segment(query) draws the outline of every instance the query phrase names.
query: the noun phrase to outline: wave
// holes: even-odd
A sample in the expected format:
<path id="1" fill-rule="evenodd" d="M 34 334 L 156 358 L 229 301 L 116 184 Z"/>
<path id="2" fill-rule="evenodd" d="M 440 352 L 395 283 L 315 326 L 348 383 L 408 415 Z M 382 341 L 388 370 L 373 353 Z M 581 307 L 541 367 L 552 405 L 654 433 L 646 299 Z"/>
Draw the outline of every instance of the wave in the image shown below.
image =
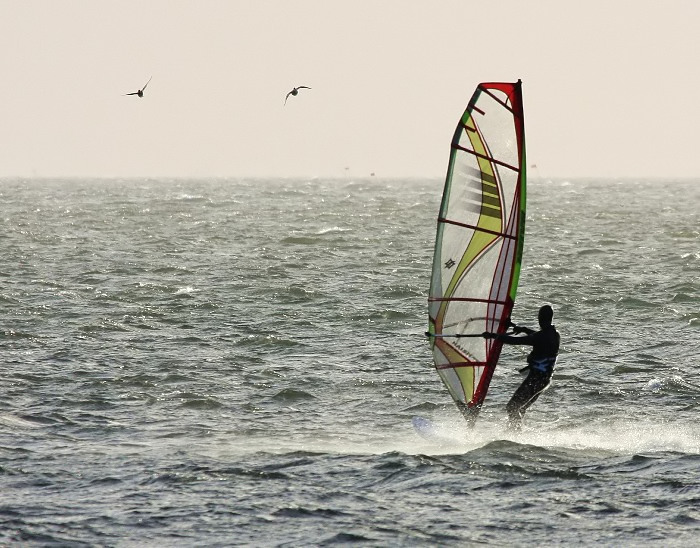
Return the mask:
<path id="1" fill-rule="evenodd" d="M 297 436 L 293 440 L 271 439 L 257 439 L 248 449 L 256 448 L 261 452 L 283 453 L 299 451 L 315 451 L 328 454 L 372 454 L 377 455 L 394 452 L 409 455 L 458 455 L 477 456 L 485 454 L 506 453 L 512 458 L 519 455 L 535 453 L 559 458 L 586 459 L 597 457 L 629 456 L 641 454 L 672 453 L 696 456 L 700 451 L 700 425 L 694 423 L 625 419 L 610 420 L 603 418 L 583 424 L 570 425 L 567 418 L 545 425 L 526 424 L 520 432 L 508 431 L 505 421 L 498 423 L 481 422 L 471 431 L 460 417 L 434 421 L 438 435 L 433 442 L 420 437 L 406 420 L 406 427 L 394 433 L 371 431 L 360 428 L 352 432 L 315 435 L 307 439 Z M 276 395 L 275 399 L 311 399 L 311 394 L 285 389 Z"/>
<path id="2" fill-rule="evenodd" d="M 296 346 L 303 346 L 303 343 L 295 340 L 278 335 L 270 334 L 250 334 L 234 342 L 233 345 L 244 347 L 271 348 L 279 347 L 284 348 Z"/>
<path id="3" fill-rule="evenodd" d="M 326 228 L 320 230 L 315 233 L 317 235 L 323 235 L 331 233 L 339 233 L 352 231 L 352 229 L 348 228 L 344 228 L 336 226 L 332 227 Z"/>
<path id="4" fill-rule="evenodd" d="M 656 377 L 648 381 L 648 382 L 645 388 L 655 393 L 664 392 L 666 393 L 695 394 L 700 396 L 700 387 L 692 383 L 685 381 L 681 376 L 675 375 L 670 377 L 664 378 Z"/>
<path id="5" fill-rule="evenodd" d="M 272 399 L 277 401 L 292 402 L 298 401 L 311 400 L 315 399 L 315 397 L 309 393 L 304 391 L 290 388 L 285 388 L 274 395 Z"/>

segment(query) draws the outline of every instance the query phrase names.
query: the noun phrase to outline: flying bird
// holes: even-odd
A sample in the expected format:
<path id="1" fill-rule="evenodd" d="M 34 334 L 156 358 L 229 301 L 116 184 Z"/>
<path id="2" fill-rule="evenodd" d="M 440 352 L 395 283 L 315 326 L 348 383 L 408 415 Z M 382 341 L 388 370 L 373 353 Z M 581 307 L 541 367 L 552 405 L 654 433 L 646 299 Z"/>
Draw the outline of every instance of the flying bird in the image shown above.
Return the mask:
<path id="1" fill-rule="evenodd" d="M 297 86 L 299 87 L 294 87 L 286 96 L 285 101 L 285 105 L 290 95 L 295 96 L 298 94 L 299 89 L 311 89 L 310 87 L 304 86 Z"/>
<path id="2" fill-rule="evenodd" d="M 150 77 L 148 81 L 143 87 L 144 88 L 140 89 L 136 92 L 128 93 L 124 95 L 139 95 L 137 96 L 141 98 L 143 97 L 143 93 L 145 90 L 147 86 L 150 82 L 152 78 L 152 76 Z"/>

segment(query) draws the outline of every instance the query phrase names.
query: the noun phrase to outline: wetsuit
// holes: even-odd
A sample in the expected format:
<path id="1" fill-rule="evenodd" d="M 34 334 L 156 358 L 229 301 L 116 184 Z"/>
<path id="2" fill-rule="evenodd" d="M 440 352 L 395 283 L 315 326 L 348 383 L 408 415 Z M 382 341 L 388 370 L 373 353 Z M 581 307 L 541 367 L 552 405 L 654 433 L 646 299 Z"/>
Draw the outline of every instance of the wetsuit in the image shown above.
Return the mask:
<path id="1" fill-rule="evenodd" d="M 527 358 L 529 373 L 527 377 L 516 391 L 506 406 L 509 417 L 509 424 L 513 427 L 519 427 L 525 412 L 531 404 L 535 402 L 539 396 L 549 385 L 558 354 L 560 342 L 560 336 L 553 325 L 544 326 L 540 331 L 535 331 L 525 328 L 520 328 L 520 332 L 524 332 L 528 335 L 521 337 L 506 335 L 497 335 L 497 339 L 507 344 L 530 345 L 534 348 Z"/>

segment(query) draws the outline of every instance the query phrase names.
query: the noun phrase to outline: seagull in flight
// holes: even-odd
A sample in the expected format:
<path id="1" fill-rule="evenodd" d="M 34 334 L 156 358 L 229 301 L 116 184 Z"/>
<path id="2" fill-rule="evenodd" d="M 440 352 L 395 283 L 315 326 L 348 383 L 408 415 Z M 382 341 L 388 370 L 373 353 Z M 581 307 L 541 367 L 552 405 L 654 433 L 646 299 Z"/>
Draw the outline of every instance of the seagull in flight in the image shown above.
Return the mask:
<path id="1" fill-rule="evenodd" d="M 152 76 L 150 77 L 148 81 L 143 87 L 144 88 L 140 89 L 136 92 L 128 93 L 124 95 L 139 95 L 137 96 L 141 98 L 143 97 L 143 93 L 145 90 L 147 86 L 150 82 L 152 78 Z"/>
<path id="2" fill-rule="evenodd" d="M 286 96 L 285 101 L 285 105 L 290 95 L 295 96 L 298 94 L 299 89 L 311 89 L 310 87 L 306 86 L 297 86 L 299 87 L 294 87 Z"/>

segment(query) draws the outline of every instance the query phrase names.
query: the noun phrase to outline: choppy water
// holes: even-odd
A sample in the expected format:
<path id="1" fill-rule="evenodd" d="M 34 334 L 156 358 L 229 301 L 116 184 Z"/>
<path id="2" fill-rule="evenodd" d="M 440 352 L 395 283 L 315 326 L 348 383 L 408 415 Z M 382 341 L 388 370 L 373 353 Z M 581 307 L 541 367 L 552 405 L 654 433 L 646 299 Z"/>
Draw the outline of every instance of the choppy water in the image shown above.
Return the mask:
<path id="1" fill-rule="evenodd" d="M 700 528 L 700 215 L 700 183 L 689 181 L 532 181 L 530 187 L 524 266 L 514 321 L 532 326 L 539 304 L 551 301 L 564 346 L 552 388 L 530 409 L 522 433 L 504 432 L 504 404 L 519 383 L 524 350 L 506 348 L 476 430 L 467 432 L 433 368 L 425 339 L 427 288 L 441 181 L 372 179 L 363 181 L 277 180 L 1 181 L 0 294 L 2 314 L 0 402 L 0 542 L 11 545 L 227 546 L 384 545 L 697 545 Z M 415 435 L 410 420 L 416 413 L 435 420 L 451 440 L 437 445 Z"/>

